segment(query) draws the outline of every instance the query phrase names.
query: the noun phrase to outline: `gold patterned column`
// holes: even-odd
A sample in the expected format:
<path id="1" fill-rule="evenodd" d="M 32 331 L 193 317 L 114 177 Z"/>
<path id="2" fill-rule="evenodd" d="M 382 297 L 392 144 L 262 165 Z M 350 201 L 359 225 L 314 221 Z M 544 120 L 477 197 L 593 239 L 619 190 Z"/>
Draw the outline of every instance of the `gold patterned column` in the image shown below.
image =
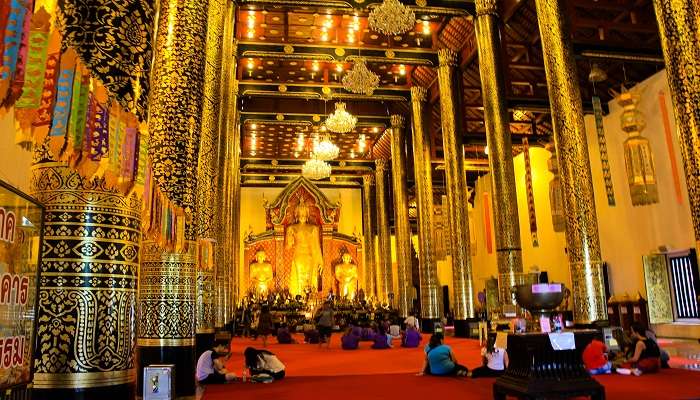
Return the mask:
<path id="1" fill-rule="evenodd" d="M 202 122 L 199 151 L 197 186 L 197 228 L 198 246 L 197 269 L 197 300 L 196 331 L 198 338 L 197 349 L 201 350 L 213 344 L 214 322 L 214 272 L 216 248 L 217 192 L 217 169 L 220 120 L 222 62 L 224 24 L 226 23 L 227 0 L 209 0 L 208 10 L 205 75 L 203 93 Z"/>
<path id="2" fill-rule="evenodd" d="M 484 120 L 489 154 L 490 172 L 493 190 L 493 210 L 498 271 L 499 275 L 499 296 L 501 304 L 513 304 L 510 287 L 516 284 L 516 275 L 523 272 L 519 223 L 508 110 L 506 106 L 506 96 L 504 66 L 500 41 L 497 0 L 476 0 L 476 32 L 482 95 L 484 107 Z"/>
<path id="3" fill-rule="evenodd" d="M 371 207 L 374 178 L 372 175 L 363 175 L 363 234 L 364 268 L 364 290 L 366 298 L 370 299 L 376 297 L 376 284 L 375 286 L 376 272 L 374 251 L 374 230 L 372 224 L 372 216 L 373 212 Z"/>
<path id="4" fill-rule="evenodd" d="M 566 218 L 566 229 L 567 251 L 570 265 L 574 308 L 574 319 L 576 323 L 585 324 L 608 319 L 604 289 L 600 247 L 591 173 L 578 77 L 571 40 L 570 23 L 565 0 L 536 0 L 536 5 L 547 79 L 556 150 L 558 157 Z"/>
<path id="5" fill-rule="evenodd" d="M 467 189 L 464 165 L 464 153 L 462 141 L 461 92 L 461 77 L 457 69 L 456 54 L 448 49 L 439 49 L 438 54 L 439 61 L 438 74 L 438 80 L 440 95 L 441 121 L 445 164 L 446 186 L 450 224 L 450 237 L 453 274 L 454 296 L 454 314 L 455 320 L 463 321 L 474 318 L 474 306 L 471 257 L 470 252 L 470 240 L 467 201 Z M 455 328 L 455 334 L 466 335 L 467 328 L 465 323 L 461 322 Z"/>
<path id="6" fill-rule="evenodd" d="M 388 211 L 387 206 L 387 196 L 385 186 L 385 182 L 387 167 L 387 162 L 383 159 L 378 159 L 374 161 L 376 166 L 375 173 L 376 196 L 377 218 L 377 227 L 378 245 L 376 252 L 378 257 L 377 274 L 377 296 L 380 302 L 387 302 L 389 298 L 389 293 L 393 293 L 393 286 L 391 256 L 391 248 Z"/>
<path id="7" fill-rule="evenodd" d="M 408 203 L 406 173 L 406 155 L 405 120 L 403 116 L 397 115 L 391 115 L 391 142 L 393 198 L 394 218 L 397 258 L 398 308 L 400 317 L 407 317 L 412 307 L 413 294 L 412 273 L 411 238 L 411 230 L 408 213 Z"/>
<path id="8" fill-rule="evenodd" d="M 427 97 L 427 91 L 424 87 L 413 86 L 411 90 L 412 120 L 412 135 L 415 182 L 418 213 L 419 265 L 421 317 L 424 330 L 431 331 L 430 326 L 426 326 L 426 322 L 440 318 L 440 299 L 437 269 L 433 245 L 433 228 L 434 222 L 433 199 L 432 169 L 430 151 L 430 135 L 425 104 Z"/>
<path id="9" fill-rule="evenodd" d="M 684 167 L 696 242 L 696 246 L 700 249 L 700 55 L 700 4 L 695 0 L 653 0 L 656 13 L 667 72 L 667 77 L 672 97 L 674 112 L 678 127 L 679 141 Z"/>
<path id="10" fill-rule="evenodd" d="M 127 196 L 106 187 L 104 179 L 86 180 L 66 164 L 52 161 L 46 147 L 41 145 L 35 152 L 35 163 L 31 172 L 31 194 L 45 206 L 43 242 L 36 325 L 37 338 L 34 362 L 34 397 L 39 398 L 91 398 L 99 391 L 107 390 L 117 398 L 126 398 L 134 393 L 136 381 L 136 362 L 135 358 L 137 279 L 138 275 L 141 209 L 141 200 L 134 194 Z"/>
<path id="11" fill-rule="evenodd" d="M 150 364 L 175 364 L 179 378 L 175 383 L 178 396 L 194 395 L 195 389 L 193 380 L 187 378 L 194 374 L 195 355 L 196 283 L 196 252 L 197 222 L 194 218 L 197 200 L 197 166 L 199 155 L 205 72 L 208 5 L 206 1 L 172 0 L 161 0 L 158 16 L 158 30 L 154 52 L 154 66 L 151 79 L 152 86 L 150 95 L 148 129 L 151 136 L 149 154 L 154 181 L 162 194 L 177 207 L 181 208 L 187 217 L 184 229 L 185 246 L 177 252 L 160 248 L 153 242 L 144 243 L 140 282 L 140 324 L 138 344 L 141 368 Z M 141 392 L 142 384 L 136 388 Z M 142 380 L 142 372 L 137 375 Z"/>
<path id="12" fill-rule="evenodd" d="M 224 110 L 221 123 L 222 127 L 219 144 L 219 175 L 218 179 L 219 189 L 218 241 L 217 266 L 215 280 L 215 307 L 216 311 L 215 326 L 219 329 L 232 320 L 239 290 L 240 235 L 240 124 L 237 106 L 238 100 L 238 82 L 236 78 L 236 66 L 237 44 L 234 39 L 224 41 L 231 43 L 224 51 L 224 69 L 222 82 L 225 88 L 222 94 Z M 233 38 L 233 22 L 227 25 L 225 37 Z M 231 21 L 235 19 L 234 6 L 230 3 L 227 17 Z"/>

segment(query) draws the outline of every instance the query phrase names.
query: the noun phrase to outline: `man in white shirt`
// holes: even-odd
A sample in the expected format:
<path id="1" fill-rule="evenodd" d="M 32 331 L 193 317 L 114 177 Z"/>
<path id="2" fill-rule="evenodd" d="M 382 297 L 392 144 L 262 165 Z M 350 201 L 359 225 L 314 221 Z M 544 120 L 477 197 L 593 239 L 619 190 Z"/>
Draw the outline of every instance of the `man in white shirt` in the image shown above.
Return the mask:
<path id="1" fill-rule="evenodd" d="M 236 379 L 236 375 L 228 372 L 224 365 L 229 356 L 229 342 L 226 340 L 217 340 L 212 350 L 207 350 L 199 357 L 196 368 L 196 379 L 199 384 L 220 384 L 229 382 Z"/>

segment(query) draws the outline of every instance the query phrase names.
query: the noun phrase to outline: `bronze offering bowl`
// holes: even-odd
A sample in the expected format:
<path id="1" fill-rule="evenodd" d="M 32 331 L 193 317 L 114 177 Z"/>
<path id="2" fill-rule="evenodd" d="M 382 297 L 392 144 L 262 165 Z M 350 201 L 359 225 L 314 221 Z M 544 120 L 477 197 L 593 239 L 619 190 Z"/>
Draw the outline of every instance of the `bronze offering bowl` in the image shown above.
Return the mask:
<path id="1" fill-rule="evenodd" d="M 550 284 L 543 284 L 539 285 L 525 284 L 514 285 L 510 290 L 515 296 L 516 301 L 519 306 L 529 311 L 531 315 L 548 315 L 553 310 L 560 305 L 564 298 L 567 290 L 563 284 L 555 283 Z M 556 285 L 560 285 L 561 291 L 556 291 Z"/>

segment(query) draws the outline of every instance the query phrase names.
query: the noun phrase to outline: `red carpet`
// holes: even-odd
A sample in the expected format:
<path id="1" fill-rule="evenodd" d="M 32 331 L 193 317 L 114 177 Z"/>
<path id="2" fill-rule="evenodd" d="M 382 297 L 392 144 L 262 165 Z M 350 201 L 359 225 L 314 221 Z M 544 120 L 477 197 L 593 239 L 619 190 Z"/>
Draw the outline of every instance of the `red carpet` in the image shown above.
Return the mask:
<path id="1" fill-rule="evenodd" d="M 287 365 L 287 376 L 284 380 L 268 384 L 246 384 L 236 383 L 207 387 L 203 400 L 254 399 L 307 400 L 317 398 L 324 398 L 336 400 L 364 400 L 393 398 L 430 399 L 490 399 L 493 379 L 442 378 L 415 375 L 422 365 L 422 350 L 416 349 L 370 350 L 368 342 L 361 342 L 361 349 L 354 351 L 344 351 L 339 348 L 339 335 L 335 335 L 331 349 L 319 348 L 315 345 L 300 344 L 294 345 L 279 345 L 270 341 L 267 348 L 276 354 Z M 639 377 L 614 375 L 600 377 L 599 381 L 605 386 L 608 399 L 656 400 L 661 399 L 700 399 L 700 373 L 686 370 L 673 369 Z M 460 363 L 472 368 L 480 365 L 478 344 L 475 340 L 447 338 L 447 343 L 451 345 Z M 228 364 L 230 371 L 240 374 L 243 367 L 242 351 L 248 346 L 262 348 L 261 341 L 235 339 L 233 346 L 234 355 Z"/>

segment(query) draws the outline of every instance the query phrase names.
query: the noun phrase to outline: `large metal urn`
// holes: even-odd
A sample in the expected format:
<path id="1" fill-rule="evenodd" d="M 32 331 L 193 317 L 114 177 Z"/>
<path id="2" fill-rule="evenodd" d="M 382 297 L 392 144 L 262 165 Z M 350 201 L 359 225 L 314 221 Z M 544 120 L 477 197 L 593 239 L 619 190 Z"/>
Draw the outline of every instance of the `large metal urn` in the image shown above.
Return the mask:
<path id="1" fill-rule="evenodd" d="M 560 305 L 564 298 L 567 290 L 564 284 L 558 283 L 545 283 L 543 284 L 520 284 L 512 287 L 512 291 L 519 306 L 529 311 L 532 316 L 545 315 L 549 316 L 552 311 Z"/>

